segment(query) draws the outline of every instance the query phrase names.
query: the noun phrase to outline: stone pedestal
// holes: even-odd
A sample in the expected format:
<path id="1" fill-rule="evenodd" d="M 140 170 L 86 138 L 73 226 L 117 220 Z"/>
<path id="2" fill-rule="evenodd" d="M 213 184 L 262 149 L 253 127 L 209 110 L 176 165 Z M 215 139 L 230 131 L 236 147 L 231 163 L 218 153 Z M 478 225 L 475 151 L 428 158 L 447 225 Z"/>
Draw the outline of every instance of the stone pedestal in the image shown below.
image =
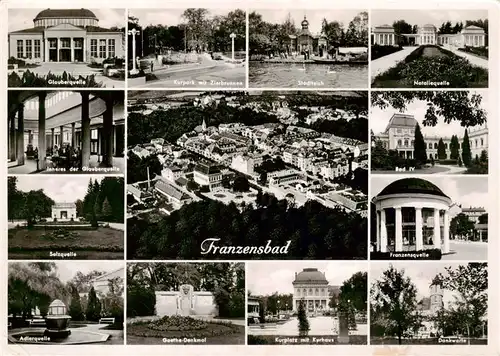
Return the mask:
<path id="1" fill-rule="evenodd" d="M 178 315 L 184 316 L 188 316 L 192 314 L 193 306 L 193 301 L 194 289 L 192 285 L 184 284 L 186 285 L 181 285 L 179 289 L 180 293 L 178 301 Z"/>

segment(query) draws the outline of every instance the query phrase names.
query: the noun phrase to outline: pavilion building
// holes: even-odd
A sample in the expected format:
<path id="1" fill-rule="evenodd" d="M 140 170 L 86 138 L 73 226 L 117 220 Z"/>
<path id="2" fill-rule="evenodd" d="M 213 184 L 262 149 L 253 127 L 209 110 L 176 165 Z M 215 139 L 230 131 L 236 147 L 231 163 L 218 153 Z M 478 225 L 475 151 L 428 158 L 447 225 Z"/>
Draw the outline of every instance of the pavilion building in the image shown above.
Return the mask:
<path id="1" fill-rule="evenodd" d="M 76 204 L 71 202 L 60 202 L 54 204 L 51 209 L 51 216 L 53 221 L 59 221 L 63 222 L 68 221 L 78 221 L 76 209 Z"/>
<path id="2" fill-rule="evenodd" d="M 381 142 L 383 147 L 388 150 L 397 150 L 401 157 L 413 159 L 414 146 L 415 128 L 418 122 L 413 115 L 394 113 L 390 119 L 384 131 L 374 137 L 377 141 Z M 486 124 L 485 127 L 475 129 L 467 128 L 472 157 L 480 157 L 482 151 L 488 152 L 488 129 Z M 428 157 L 438 158 L 438 144 L 440 139 L 442 139 L 446 150 L 446 159 L 450 158 L 451 151 L 450 149 L 451 137 L 441 136 L 433 136 L 423 135 L 426 146 L 426 152 Z M 459 154 L 461 154 L 463 137 L 458 137 L 459 145 Z"/>
<path id="3" fill-rule="evenodd" d="M 471 25 L 466 27 L 456 34 L 440 34 L 435 26 L 431 24 L 417 27 L 417 33 L 413 34 L 396 34 L 393 26 L 385 24 L 376 27 L 372 29 L 372 44 L 384 46 L 398 46 L 404 38 L 409 45 L 440 45 L 458 48 L 469 47 L 484 47 L 486 44 L 486 34 L 483 28 Z"/>
<path id="4" fill-rule="evenodd" d="M 301 30 L 295 35 L 289 35 L 290 43 L 290 47 L 291 51 L 302 53 L 307 51 L 311 55 L 315 53 L 318 54 L 322 51 L 326 56 L 327 48 L 327 37 L 323 34 L 316 35 L 311 33 L 309 29 L 309 22 L 304 15 L 304 19 L 301 23 Z"/>
<path id="5" fill-rule="evenodd" d="M 52 153 L 59 148 L 66 146 L 81 149 L 81 167 L 99 166 L 104 167 L 114 167 L 114 160 L 124 156 L 125 119 L 124 114 L 124 91 L 10 91 L 8 98 L 9 110 L 8 115 L 9 137 L 9 168 L 14 167 L 19 171 L 19 166 L 24 166 L 22 173 L 30 173 L 47 169 L 52 163 Z M 37 160 L 30 160 L 27 153 L 37 151 L 38 156 Z"/>
<path id="6" fill-rule="evenodd" d="M 293 311 L 297 312 L 299 307 L 299 303 L 304 302 L 306 310 L 309 313 L 325 312 L 330 310 L 329 304 L 330 298 L 329 287 L 329 283 L 324 273 L 317 270 L 317 268 L 305 268 L 300 272 L 295 274 L 295 278 L 292 284 L 294 289 L 293 298 Z"/>
<path id="7" fill-rule="evenodd" d="M 124 57 L 124 33 L 120 30 L 103 28 L 99 26 L 99 20 L 91 10 L 83 9 L 47 9 L 40 12 L 33 20 L 33 27 L 8 33 L 8 42 L 9 57 L 36 62 L 78 62 L 83 63 L 102 62 L 105 58 Z"/>
<path id="8" fill-rule="evenodd" d="M 450 253 L 450 217 L 449 210 L 452 205 L 451 199 L 432 183 L 426 180 L 418 178 L 404 178 L 393 182 L 384 188 L 373 200 L 376 210 L 376 252 L 394 252 L 417 251 L 429 249 L 440 249 L 442 253 Z"/>

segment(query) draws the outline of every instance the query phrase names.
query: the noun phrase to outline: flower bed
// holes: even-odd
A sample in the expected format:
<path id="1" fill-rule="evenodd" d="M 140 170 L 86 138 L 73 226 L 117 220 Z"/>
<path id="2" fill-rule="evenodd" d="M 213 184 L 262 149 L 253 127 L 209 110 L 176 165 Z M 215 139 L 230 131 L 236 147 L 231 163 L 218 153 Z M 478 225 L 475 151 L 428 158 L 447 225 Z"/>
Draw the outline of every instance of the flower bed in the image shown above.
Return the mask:
<path id="1" fill-rule="evenodd" d="M 411 88 L 416 87 L 446 87 L 450 88 L 487 87 L 488 83 L 488 72 L 486 69 L 473 65 L 466 59 L 460 57 L 445 49 L 435 46 L 420 46 L 402 61 L 385 72 L 375 77 L 372 83 L 372 87 L 407 87 Z M 438 50 L 441 55 L 433 56 L 424 56 L 425 48 Z M 435 85 L 415 85 L 415 82 L 431 82 Z"/>
<path id="2" fill-rule="evenodd" d="M 200 338 L 226 335 L 240 332 L 240 328 L 236 325 L 230 323 L 206 321 L 190 317 L 176 316 L 166 316 L 154 321 L 137 322 L 127 325 L 127 334 L 143 337 L 153 337 L 164 338 L 162 337 Z"/>

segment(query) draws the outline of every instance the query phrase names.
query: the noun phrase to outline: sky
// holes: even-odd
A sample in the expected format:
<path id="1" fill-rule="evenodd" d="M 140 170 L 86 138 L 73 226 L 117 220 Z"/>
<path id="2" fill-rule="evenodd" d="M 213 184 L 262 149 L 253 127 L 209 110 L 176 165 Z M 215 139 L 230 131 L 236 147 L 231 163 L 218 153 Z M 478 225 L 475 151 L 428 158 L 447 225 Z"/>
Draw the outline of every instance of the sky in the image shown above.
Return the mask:
<path id="1" fill-rule="evenodd" d="M 9 32 L 19 30 L 30 28 L 34 26 L 33 20 L 39 12 L 40 12 L 44 9 L 38 9 L 25 8 L 21 9 L 9 9 L 8 16 L 9 20 L 8 29 Z M 90 9 L 96 16 L 99 21 L 98 23 L 100 27 L 106 28 L 115 27 L 125 27 L 126 23 L 125 16 L 125 9 L 110 9 L 102 8 L 100 9 Z"/>
<path id="2" fill-rule="evenodd" d="M 81 176 L 77 175 L 67 176 L 61 176 L 55 175 L 47 176 L 40 175 L 36 176 L 17 176 L 17 189 L 26 192 L 33 190 L 43 189 L 44 193 L 56 202 L 60 203 L 67 202 L 74 202 L 79 199 L 83 200 L 85 196 L 90 178 L 100 181 L 103 179 L 103 176 Z"/>
<path id="3" fill-rule="evenodd" d="M 182 15 L 185 9 L 129 9 L 129 16 L 133 16 L 139 18 L 139 24 L 143 26 L 154 25 L 160 24 L 163 25 L 178 25 L 184 22 Z M 230 12 L 236 10 L 236 8 L 220 8 L 215 9 L 208 9 L 209 13 L 209 17 L 218 16 L 226 16 Z"/>
<path id="4" fill-rule="evenodd" d="M 75 276 L 77 272 L 81 272 L 84 274 L 88 273 L 94 270 L 102 271 L 108 273 L 116 270 L 123 267 L 123 261 L 79 261 L 76 263 L 73 261 L 58 261 L 54 263 L 56 263 L 58 276 L 59 276 L 60 280 L 64 283 L 70 280 Z"/>
<path id="5" fill-rule="evenodd" d="M 326 278 L 331 285 L 341 286 L 345 280 L 349 279 L 354 274 L 358 272 L 367 272 L 368 265 L 367 261 L 351 261 L 347 262 L 339 261 L 322 262 L 312 261 L 295 261 L 291 262 L 287 261 L 261 262 L 256 261 L 248 265 L 247 270 L 247 289 L 254 295 L 269 295 L 275 292 L 282 294 L 294 293 L 292 283 L 295 278 L 295 272 L 300 272 L 305 268 L 316 268 L 321 272 L 325 272 Z"/>
<path id="6" fill-rule="evenodd" d="M 262 15 L 263 21 L 282 24 L 285 21 L 289 13 L 297 28 L 301 28 L 301 23 L 306 15 L 309 25 L 309 29 L 313 34 L 321 32 L 322 19 L 326 18 L 328 22 L 336 21 L 342 23 L 345 29 L 348 26 L 350 21 L 359 13 L 367 10 L 354 10 L 350 9 L 336 10 L 309 10 L 269 9 L 263 10 L 253 9 L 248 11 L 250 12 L 254 11 Z"/>
<path id="7" fill-rule="evenodd" d="M 427 108 L 427 101 L 413 101 L 411 104 L 407 105 L 406 111 L 402 112 L 391 107 L 384 109 L 374 106 L 371 107 L 369 120 L 370 128 L 376 135 L 385 131 L 387 124 L 394 113 L 399 113 L 413 115 L 418 122 L 424 136 L 433 136 L 450 137 L 453 135 L 459 135 L 459 137 L 463 137 L 465 128 L 461 126 L 459 121 L 453 121 L 448 124 L 447 125 L 440 116 L 437 125 L 433 127 L 427 126 L 423 126 L 422 122 L 423 122 Z M 486 110 L 488 109 L 488 95 L 482 95 L 481 107 Z M 485 126 L 476 126 L 472 129 L 478 129 Z"/>
<path id="8" fill-rule="evenodd" d="M 476 10 L 472 9 L 462 10 L 406 10 L 400 9 L 398 10 L 371 10 L 371 26 L 374 27 L 386 24 L 392 25 L 393 22 L 400 20 L 405 20 L 408 24 L 422 26 L 426 24 L 432 24 L 439 28 L 442 23 L 450 21 L 454 24 L 457 22 L 466 22 L 466 20 L 471 20 L 488 19 L 488 10 Z"/>
<path id="9" fill-rule="evenodd" d="M 405 276 L 409 276 L 417 289 L 417 301 L 421 300 L 424 297 L 429 297 L 429 287 L 432 280 L 438 273 L 442 273 L 445 277 L 447 274 L 444 267 L 458 268 L 459 263 L 448 263 L 424 261 L 417 262 L 413 261 L 409 262 L 408 261 L 404 262 L 395 261 L 391 264 L 398 270 L 405 269 Z M 372 283 L 381 278 L 383 272 L 389 268 L 389 264 L 386 262 L 382 262 L 372 261 L 369 274 L 369 282 L 371 287 Z M 455 300 L 454 293 L 446 290 L 444 290 L 443 301 L 446 308 L 448 303 Z"/>
<path id="10" fill-rule="evenodd" d="M 440 188 L 445 194 L 451 198 L 452 202 L 463 205 L 461 207 L 484 207 L 487 211 L 491 211 L 494 203 L 488 193 L 488 177 L 474 176 L 457 176 L 453 177 L 445 176 L 426 176 L 425 179 Z M 370 195 L 373 197 L 380 193 L 382 189 L 394 181 L 403 177 L 381 176 L 373 176 L 370 181 Z"/>

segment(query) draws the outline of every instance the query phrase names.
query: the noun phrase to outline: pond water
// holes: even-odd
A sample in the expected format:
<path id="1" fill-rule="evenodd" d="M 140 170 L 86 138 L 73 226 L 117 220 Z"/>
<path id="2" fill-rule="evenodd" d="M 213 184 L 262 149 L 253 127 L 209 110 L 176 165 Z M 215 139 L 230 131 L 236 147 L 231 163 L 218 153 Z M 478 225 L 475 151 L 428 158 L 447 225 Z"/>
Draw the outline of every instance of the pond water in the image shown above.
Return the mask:
<path id="1" fill-rule="evenodd" d="M 299 87 L 306 88 L 368 88 L 368 65 L 350 65 L 346 64 L 338 65 L 319 64 L 311 63 L 306 64 L 294 63 L 275 63 L 249 62 L 249 87 L 286 88 L 295 88 Z"/>

